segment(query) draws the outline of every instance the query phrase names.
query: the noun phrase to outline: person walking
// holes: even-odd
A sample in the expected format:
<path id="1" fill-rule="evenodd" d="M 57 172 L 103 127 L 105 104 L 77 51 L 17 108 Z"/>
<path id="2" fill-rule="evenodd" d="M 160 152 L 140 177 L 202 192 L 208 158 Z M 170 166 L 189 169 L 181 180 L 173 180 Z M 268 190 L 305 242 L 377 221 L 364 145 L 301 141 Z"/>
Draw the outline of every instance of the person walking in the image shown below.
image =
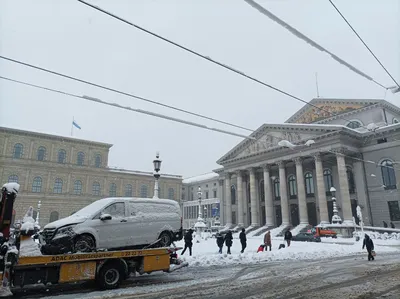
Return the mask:
<path id="1" fill-rule="evenodd" d="M 364 237 L 363 245 L 362 249 L 364 249 L 364 247 L 366 247 L 368 254 L 368 261 L 374 260 L 373 252 L 374 248 L 374 244 L 372 240 L 369 236 L 370 235 L 365 234 L 365 239 Z"/>
<path id="2" fill-rule="evenodd" d="M 247 240 L 245 230 L 245 228 L 242 228 L 240 235 L 239 233 L 239 237 L 241 244 L 242 248 L 241 253 L 244 253 L 244 251 L 247 246 Z"/>
<path id="3" fill-rule="evenodd" d="M 225 238 L 225 245 L 226 245 L 228 249 L 227 250 L 227 254 L 231 254 L 231 250 L 230 249 L 233 244 L 233 239 L 232 232 L 229 230 L 226 235 Z"/>
<path id="4" fill-rule="evenodd" d="M 270 231 L 267 231 L 264 237 L 264 243 L 266 252 L 267 251 L 269 246 L 269 251 L 273 250 L 272 249 L 271 235 Z"/>
<path id="5" fill-rule="evenodd" d="M 216 239 L 217 245 L 219 248 L 219 253 L 222 254 L 222 251 L 224 242 L 224 238 L 221 233 L 218 232 L 216 236 Z"/>
<path id="6" fill-rule="evenodd" d="M 192 244 L 193 236 L 193 232 L 195 232 L 191 229 L 190 228 L 186 234 L 185 233 L 184 239 L 185 245 L 184 249 L 181 253 L 182 256 L 186 251 L 186 249 L 189 249 L 189 253 L 191 257 L 192 255 L 192 250 L 193 242 Z"/>
<path id="7" fill-rule="evenodd" d="M 289 228 L 285 233 L 284 239 L 287 243 L 287 246 L 290 247 L 291 242 L 292 238 L 292 234 Z"/>

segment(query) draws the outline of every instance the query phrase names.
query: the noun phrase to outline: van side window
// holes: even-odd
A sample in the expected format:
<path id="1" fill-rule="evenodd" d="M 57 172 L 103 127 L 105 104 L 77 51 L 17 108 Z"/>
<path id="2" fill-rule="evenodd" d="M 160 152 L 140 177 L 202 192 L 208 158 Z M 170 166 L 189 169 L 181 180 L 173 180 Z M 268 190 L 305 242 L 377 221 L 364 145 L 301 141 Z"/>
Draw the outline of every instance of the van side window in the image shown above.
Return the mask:
<path id="1" fill-rule="evenodd" d="M 108 214 L 112 216 L 114 218 L 121 218 L 125 217 L 125 204 L 123 203 L 114 203 L 103 210 L 103 214 Z"/>

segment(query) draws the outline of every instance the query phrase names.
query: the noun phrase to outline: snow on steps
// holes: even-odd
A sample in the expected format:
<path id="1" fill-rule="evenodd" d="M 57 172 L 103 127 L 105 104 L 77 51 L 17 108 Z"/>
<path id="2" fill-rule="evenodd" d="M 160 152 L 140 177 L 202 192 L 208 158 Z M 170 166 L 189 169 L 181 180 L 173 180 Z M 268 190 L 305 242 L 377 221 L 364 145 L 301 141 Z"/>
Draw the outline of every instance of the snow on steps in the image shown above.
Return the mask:
<path id="1" fill-rule="evenodd" d="M 268 230 L 273 228 L 271 227 L 265 226 L 261 226 L 263 227 L 260 227 L 246 234 L 250 237 L 259 236 L 267 231 Z"/>
<path id="2" fill-rule="evenodd" d="M 294 236 L 298 234 L 303 230 L 309 226 L 308 224 L 300 224 L 298 225 L 291 230 L 292 235 Z"/>

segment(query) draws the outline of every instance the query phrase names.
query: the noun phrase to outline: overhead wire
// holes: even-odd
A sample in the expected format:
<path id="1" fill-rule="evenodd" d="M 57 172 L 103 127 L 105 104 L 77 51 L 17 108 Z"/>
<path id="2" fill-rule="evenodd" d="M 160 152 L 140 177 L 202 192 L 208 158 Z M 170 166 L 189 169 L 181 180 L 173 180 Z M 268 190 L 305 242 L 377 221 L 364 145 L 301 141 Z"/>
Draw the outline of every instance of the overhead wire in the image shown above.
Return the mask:
<path id="1" fill-rule="evenodd" d="M 256 2 L 252 0 L 243 0 L 262 14 L 266 16 L 273 21 L 277 23 L 292 34 L 298 38 L 304 41 L 320 51 L 324 52 L 331 56 L 334 60 L 345 66 L 357 74 L 369 80 L 383 88 L 387 90 L 387 87 L 373 79 L 372 77 L 366 74 L 349 63 L 339 57 L 322 46 L 293 27 L 286 22 L 279 18 L 267 9 Z"/>
<path id="2" fill-rule="evenodd" d="M 77 1 L 120 21 L 129 25 L 137 29 L 155 37 L 183 50 L 203 59 L 215 64 L 219 66 L 235 73 L 252 81 L 262 85 L 278 92 L 289 97 L 321 111 L 333 116 L 337 116 L 339 115 L 328 110 L 313 104 L 307 101 L 274 86 L 249 75 L 230 66 L 220 62 L 189 48 L 151 31 L 133 23 L 106 10 L 101 8 L 86 1 L 82 0 L 77 0 Z M 339 117 L 349 122 L 353 121 L 343 117 Z M 366 126 L 361 126 L 364 127 L 368 129 Z"/>
<path id="3" fill-rule="evenodd" d="M 399 88 L 400 88 L 400 85 L 390 73 L 387 69 L 373 52 L 370 48 L 361 37 L 350 23 L 341 12 L 338 8 L 333 2 L 332 0 L 328 0 L 330 3 L 341 17 L 343 19 L 353 32 L 355 34 L 365 47 L 380 65 L 390 77 Z"/>
<path id="4" fill-rule="evenodd" d="M 107 102 L 96 98 L 84 95 L 79 95 L 67 92 L 38 85 L 18 80 L 14 79 L 8 77 L 0 76 L 0 79 L 2 79 L 21 84 L 53 92 L 93 102 L 131 111 L 148 115 L 176 122 L 209 130 L 247 139 L 255 139 L 255 137 L 248 136 L 216 128 L 209 127 L 205 125 L 200 124 L 190 121 L 184 120 L 145 110 L 132 108 L 128 106 L 123 106 L 119 104 Z"/>

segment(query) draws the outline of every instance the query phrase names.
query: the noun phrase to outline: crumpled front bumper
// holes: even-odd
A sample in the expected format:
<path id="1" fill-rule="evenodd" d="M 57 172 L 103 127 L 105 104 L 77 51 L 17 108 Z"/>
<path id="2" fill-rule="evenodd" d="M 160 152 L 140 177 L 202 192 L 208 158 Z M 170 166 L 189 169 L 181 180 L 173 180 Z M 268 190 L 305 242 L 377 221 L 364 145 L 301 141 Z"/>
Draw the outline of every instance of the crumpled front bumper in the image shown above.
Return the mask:
<path id="1" fill-rule="evenodd" d="M 74 247 L 73 244 L 74 244 L 73 239 L 71 236 L 66 235 L 58 237 L 55 237 L 47 242 L 45 240 L 42 235 L 39 235 L 40 249 L 42 254 L 45 255 L 50 255 L 65 254 L 71 252 L 73 252 Z"/>

